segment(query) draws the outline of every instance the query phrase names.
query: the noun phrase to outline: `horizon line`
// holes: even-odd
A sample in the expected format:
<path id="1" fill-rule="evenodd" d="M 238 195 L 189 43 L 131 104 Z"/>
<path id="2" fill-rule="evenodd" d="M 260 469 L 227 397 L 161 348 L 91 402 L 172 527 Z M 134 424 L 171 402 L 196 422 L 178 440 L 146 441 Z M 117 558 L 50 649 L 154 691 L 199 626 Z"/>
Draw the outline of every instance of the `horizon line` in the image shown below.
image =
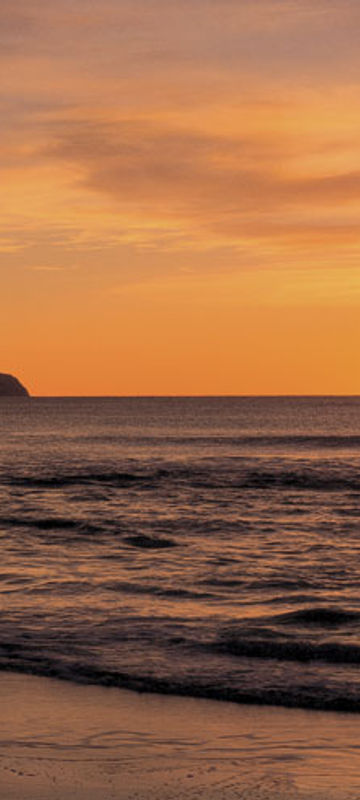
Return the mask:
<path id="1" fill-rule="evenodd" d="M 209 394 L 204 394 L 80 394 L 51 394 L 47 395 L 31 394 L 25 399 L 219 399 L 223 398 L 236 399 L 269 398 L 292 398 L 296 399 L 307 398 L 360 398 L 360 393 L 280 393 L 282 394 L 271 393 L 253 394 L 255 393 L 241 394 Z"/>

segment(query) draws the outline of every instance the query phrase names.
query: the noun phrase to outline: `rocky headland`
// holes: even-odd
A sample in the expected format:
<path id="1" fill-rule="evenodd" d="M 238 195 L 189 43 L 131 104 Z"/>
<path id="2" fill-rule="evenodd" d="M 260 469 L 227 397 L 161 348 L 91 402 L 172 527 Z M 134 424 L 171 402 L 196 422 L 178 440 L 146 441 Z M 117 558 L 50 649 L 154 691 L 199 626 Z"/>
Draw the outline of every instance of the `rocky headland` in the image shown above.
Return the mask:
<path id="1" fill-rule="evenodd" d="M 29 392 L 27 390 L 20 382 L 17 378 L 13 376 L 8 374 L 0 373 L 0 397 L 6 397 L 29 396 Z"/>

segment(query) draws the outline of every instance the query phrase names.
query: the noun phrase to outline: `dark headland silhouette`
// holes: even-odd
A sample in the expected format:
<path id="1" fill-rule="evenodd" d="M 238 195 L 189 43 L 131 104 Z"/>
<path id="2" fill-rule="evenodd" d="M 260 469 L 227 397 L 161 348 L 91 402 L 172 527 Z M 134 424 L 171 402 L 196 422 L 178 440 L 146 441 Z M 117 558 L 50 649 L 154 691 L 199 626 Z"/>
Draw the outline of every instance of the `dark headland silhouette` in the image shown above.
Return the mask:
<path id="1" fill-rule="evenodd" d="M 29 392 L 27 390 L 20 382 L 17 378 L 13 376 L 8 374 L 0 373 L 0 397 L 8 397 L 25 396 L 29 396 Z"/>

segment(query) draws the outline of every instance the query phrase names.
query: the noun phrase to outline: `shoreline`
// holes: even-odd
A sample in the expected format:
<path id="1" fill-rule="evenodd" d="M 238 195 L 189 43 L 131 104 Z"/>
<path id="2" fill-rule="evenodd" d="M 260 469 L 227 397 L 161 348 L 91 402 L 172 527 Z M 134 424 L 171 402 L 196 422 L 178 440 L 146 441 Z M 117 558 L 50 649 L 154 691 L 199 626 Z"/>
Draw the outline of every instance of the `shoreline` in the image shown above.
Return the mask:
<path id="1" fill-rule="evenodd" d="M 0 679 L 1 729 L 0 744 L 0 795 L 8 800 L 159 800 L 231 800 L 238 798 L 255 800 L 358 800 L 360 793 L 358 762 L 360 731 L 360 717 L 346 713 L 235 704 L 230 702 L 142 693 L 122 689 L 73 684 L 58 680 L 15 673 L 2 673 Z"/>

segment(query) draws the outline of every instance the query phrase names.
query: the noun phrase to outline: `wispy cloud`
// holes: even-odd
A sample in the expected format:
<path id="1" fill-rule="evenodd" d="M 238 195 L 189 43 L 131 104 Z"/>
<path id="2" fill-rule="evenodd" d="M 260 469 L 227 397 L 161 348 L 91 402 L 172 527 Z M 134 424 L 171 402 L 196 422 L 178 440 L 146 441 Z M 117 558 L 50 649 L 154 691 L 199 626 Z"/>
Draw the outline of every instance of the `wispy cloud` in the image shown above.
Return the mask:
<path id="1" fill-rule="evenodd" d="M 356 170 L 333 172 L 324 171 L 316 137 L 311 141 L 285 133 L 270 137 L 267 133 L 249 134 L 245 129 L 242 136 L 223 136 L 176 129 L 142 120 L 126 120 L 104 123 L 89 120 L 61 125 L 45 152 L 50 158 L 76 168 L 77 179 L 81 187 L 112 199 L 120 221 L 127 218 L 130 226 L 153 228 L 163 227 L 204 242 L 207 248 L 212 239 L 216 246 L 220 239 L 232 246 L 250 245 L 251 240 L 278 240 L 294 247 L 305 243 L 331 246 L 343 242 L 347 235 L 352 243 L 358 239 L 356 217 L 359 210 L 360 173 Z M 301 167 L 301 160 L 312 156 L 319 161 L 318 174 L 306 173 Z M 336 141 L 332 143 L 332 154 L 343 148 Z"/>

